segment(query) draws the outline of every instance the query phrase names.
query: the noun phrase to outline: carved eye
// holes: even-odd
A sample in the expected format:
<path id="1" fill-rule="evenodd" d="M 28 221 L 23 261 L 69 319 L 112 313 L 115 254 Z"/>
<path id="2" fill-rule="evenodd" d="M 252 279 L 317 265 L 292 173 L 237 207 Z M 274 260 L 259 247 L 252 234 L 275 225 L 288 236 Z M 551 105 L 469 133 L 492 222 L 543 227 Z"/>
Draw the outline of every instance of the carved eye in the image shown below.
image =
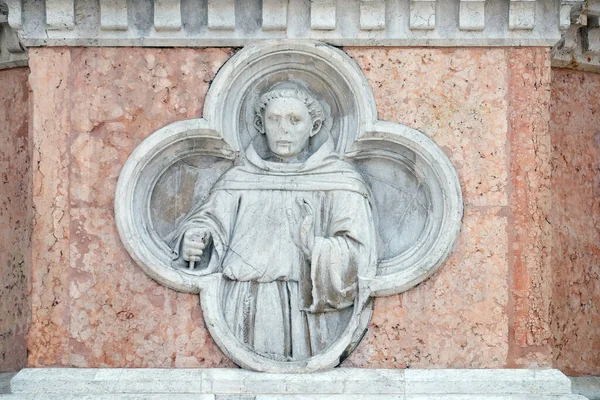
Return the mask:
<path id="1" fill-rule="evenodd" d="M 301 120 L 301 118 L 297 116 L 293 115 L 290 118 L 290 122 L 294 125 L 298 124 Z"/>

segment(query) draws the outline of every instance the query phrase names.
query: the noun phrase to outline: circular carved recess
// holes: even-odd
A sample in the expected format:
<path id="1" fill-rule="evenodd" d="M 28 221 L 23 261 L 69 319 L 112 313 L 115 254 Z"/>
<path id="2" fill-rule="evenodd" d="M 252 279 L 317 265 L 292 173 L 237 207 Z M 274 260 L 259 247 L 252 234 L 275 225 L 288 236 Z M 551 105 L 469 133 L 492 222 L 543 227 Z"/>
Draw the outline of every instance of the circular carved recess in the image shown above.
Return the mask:
<path id="1" fill-rule="evenodd" d="M 128 159 L 121 172 L 115 197 L 115 213 L 117 225 L 121 239 L 133 259 L 154 279 L 175 290 L 197 293 L 198 289 L 195 272 L 173 267 L 172 262 L 172 250 L 169 245 L 169 235 L 178 220 L 190 210 L 185 210 L 186 205 L 205 195 L 206 185 L 202 186 L 202 181 L 216 181 L 220 172 L 229 168 L 236 154 L 203 120 L 189 120 L 171 124 L 157 131 L 138 146 Z M 206 171 L 205 166 L 208 161 L 214 162 L 214 168 L 210 171 Z"/>
<path id="2" fill-rule="evenodd" d="M 377 215 L 379 263 L 377 269 L 377 276 L 371 284 L 372 293 L 376 296 L 396 294 L 410 289 L 434 273 L 442 264 L 453 249 L 460 230 L 463 210 L 461 190 L 456 172 L 449 160 L 435 143 L 420 132 L 399 124 L 378 121 L 371 132 L 364 132 L 347 155 L 355 162 L 372 191 Z"/>

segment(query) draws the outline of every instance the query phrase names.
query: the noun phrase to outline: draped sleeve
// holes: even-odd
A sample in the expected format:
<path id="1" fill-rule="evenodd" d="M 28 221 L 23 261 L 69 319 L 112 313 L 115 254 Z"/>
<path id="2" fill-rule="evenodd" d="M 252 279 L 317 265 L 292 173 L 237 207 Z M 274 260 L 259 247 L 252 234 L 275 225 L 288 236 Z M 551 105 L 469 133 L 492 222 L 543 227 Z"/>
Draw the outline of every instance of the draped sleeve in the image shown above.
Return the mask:
<path id="1" fill-rule="evenodd" d="M 333 191 L 331 195 L 331 207 L 327 227 L 321 236 L 317 235 L 315 239 L 310 262 L 310 277 L 312 285 L 312 304 L 309 311 L 315 313 L 337 310 L 353 305 L 358 293 L 358 276 L 372 278 L 375 273 L 375 265 L 377 261 L 374 224 L 371 207 L 367 198 L 355 192 L 341 191 Z"/>

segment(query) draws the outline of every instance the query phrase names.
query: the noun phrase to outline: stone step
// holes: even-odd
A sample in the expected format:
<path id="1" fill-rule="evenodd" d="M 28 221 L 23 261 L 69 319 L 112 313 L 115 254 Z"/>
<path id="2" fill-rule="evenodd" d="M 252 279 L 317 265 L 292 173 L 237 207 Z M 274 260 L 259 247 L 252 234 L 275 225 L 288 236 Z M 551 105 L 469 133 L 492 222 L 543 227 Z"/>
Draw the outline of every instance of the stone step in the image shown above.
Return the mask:
<path id="1" fill-rule="evenodd" d="M 572 392 L 578 394 L 582 395 L 586 397 L 591 400 L 600 400 L 600 376 L 583 376 L 579 377 L 570 377 L 572 384 Z"/>
<path id="2" fill-rule="evenodd" d="M 588 398 L 577 395 L 486 395 L 482 394 L 472 395 L 390 395 L 373 394 L 353 395 L 344 394 L 330 395 L 315 394 L 305 395 L 300 394 L 292 395 L 246 395 L 178 394 L 171 393 L 167 394 L 83 394 L 75 395 L 53 394 L 16 394 L 0 395 L 0 400 L 127 400 L 242 400 L 584 400 Z"/>
<path id="3" fill-rule="evenodd" d="M 500 400 L 585 399 L 585 397 L 571 394 L 571 381 L 558 370 L 465 370 L 440 369 L 436 370 L 413 370 L 338 369 L 310 374 L 278 374 L 260 373 L 238 369 L 110 369 L 40 368 L 23 370 L 11 379 L 11 394 L 0 398 L 8 400 L 13 399 L 157 399 L 244 400 L 329 400 L 442 400 L 456 400 L 495 399 Z"/>
<path id="4" fill-rule="evenodd" d="M 11 379 L 15 376 L 16 373 L 12 372 L 7 372 L 9 373 L 4 372 L 6 373 L 0 373 L 0 394 L 7 393 L 9 393 L 10 389 L 10 383 Z"/>

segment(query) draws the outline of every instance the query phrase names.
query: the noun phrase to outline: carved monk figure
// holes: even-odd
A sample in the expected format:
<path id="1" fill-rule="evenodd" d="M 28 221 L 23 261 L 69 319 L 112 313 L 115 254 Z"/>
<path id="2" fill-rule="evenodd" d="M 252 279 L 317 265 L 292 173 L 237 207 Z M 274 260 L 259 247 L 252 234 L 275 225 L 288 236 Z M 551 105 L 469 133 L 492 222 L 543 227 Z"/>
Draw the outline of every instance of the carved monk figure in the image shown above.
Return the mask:
<path id="1" fill-rule="evenodd" d="M 226 323 L 236 338 L 256 353 L 272 359 L 286 361 L 306 359 L 323 351 L 340 337 L 352 315 L 358 295 L 358 277 L 374 277 L 376 264 L 375 231 L 368 190 L 359 172 L 335 152 L 333 140 L 323 126 L 324 114 L 321 104 L 300 84 L 285 82 L 265 93 L 255 107 L 255 127 L 261 134 L 248 146 L 244 163 L 227 171 L 214 186 L 205 202 L 198 205 L 186 218 L 173 235 L 174 263 L 180 267 L 197 268 L 200 273 L 222 273 L 224 278 L 221 303 Z"/>

